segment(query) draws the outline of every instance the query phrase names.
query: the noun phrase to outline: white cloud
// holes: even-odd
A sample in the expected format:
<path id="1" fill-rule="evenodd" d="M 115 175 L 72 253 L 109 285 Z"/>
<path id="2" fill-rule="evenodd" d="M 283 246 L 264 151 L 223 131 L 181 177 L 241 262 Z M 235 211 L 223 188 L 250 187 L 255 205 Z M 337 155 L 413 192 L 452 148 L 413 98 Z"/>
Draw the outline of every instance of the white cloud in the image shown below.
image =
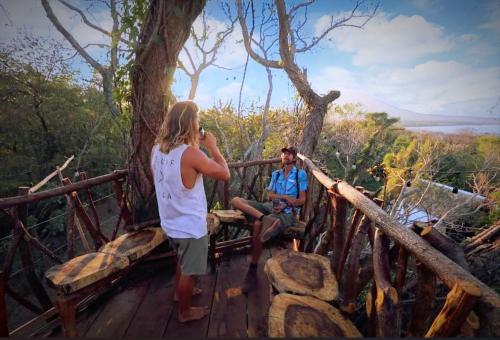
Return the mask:
<path id="1" fill-rule="evenodd" d="M 453 107 L 453 103 L 470 103 L 471 106 L 466 109 L 475 112 L 487 111 L 487 106 L 497 99 L 500 92 L 500 67 L 480 68 L 474 68 L 464 64 L 453 61 L 442 62 L 438 61 L 431 61 L 409 68 L 402 68 L 387 69 L 374 73 L 355 73 L 344 69 L 329 67 L 322 70 L 310 77 L 312 84 L 321 93 L 325 93 L 330 90 L 335 89 L 342 91 L 355 89 L 363 92 L 392 104 L 400 108 L 422 113 L 440 113 L 457 114 L 454 112 L 446 112 L 447 108 Z M 482 108 L 473 107 L 472 103 L 481 103 Z"/>
<path id="2" fill-rule="evenodd" d="M 385 13 L 380 13 L 370 21 L 369 21 L 363 29 L 359 29 L 348 27 L 333 30 L 329 36 L 331 44 L 341 51 L 353 53 L 353 65 L 368 66 L 379 64 L 405 64 L 417 60 L 418 58 L 448 51 L 454 47 L 454 39 L 445 35 L 442 27 L 429 22 L 419 15 L 410 16 L 400 15 L 391 19 L 387 17 Z M 329 17 L 324 15 L 315 24 L 316 35 L 328 25 Z"/>

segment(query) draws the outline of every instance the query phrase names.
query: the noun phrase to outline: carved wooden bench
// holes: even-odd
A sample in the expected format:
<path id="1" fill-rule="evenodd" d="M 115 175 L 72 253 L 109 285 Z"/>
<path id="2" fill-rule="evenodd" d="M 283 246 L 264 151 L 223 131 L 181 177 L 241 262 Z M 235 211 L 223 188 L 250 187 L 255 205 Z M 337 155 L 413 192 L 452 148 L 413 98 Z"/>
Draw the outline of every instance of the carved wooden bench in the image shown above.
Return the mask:
<path id="1" fill-rule="evenodd" d="M 126 233 L 114 240 L 105 244 L 96 252 L 85 254 L 74 258 L 62 264 L 53 266 L 45 272 L 46 280 L 55 293 L 55 306 L 58 310 L 62 325 L 63 335 L 67 337 L 77 337 L 76 320 L 76 305 L 79 300 L 106 287 L 117 278 L 127 273 L 146 255 L 166 240 L 166 236 L 160 227 L 152 227 Z"/>
<path id="2" fill-rule="evenodd" d="M 210 212 L 220 220 L 220 226 L 218 230 L 210 234 L 210 262 L 213 268 L 215 267 L 216 253 L 232 249 L 243 247 L 252 244 L 252 236 L 236 239 L 241 229 L 246 229 L 253 233 L 253 228 L 246 219 L 244 213 L 239 210 L 213 210 Z M 289 238 L 302 240 L 304 236 L 306 225 L 306 223 L 302 221 L 298 221 L 297 224 L 289 227 L 283 232 L 282 236 Z M 228 234 L 230 225 L 235 226 L 237 229 L 232 240 L 228 240 L 229 236 Z M 221 231 L 224 233 L 224 241 L 216 243 L 216 240 Z"/>

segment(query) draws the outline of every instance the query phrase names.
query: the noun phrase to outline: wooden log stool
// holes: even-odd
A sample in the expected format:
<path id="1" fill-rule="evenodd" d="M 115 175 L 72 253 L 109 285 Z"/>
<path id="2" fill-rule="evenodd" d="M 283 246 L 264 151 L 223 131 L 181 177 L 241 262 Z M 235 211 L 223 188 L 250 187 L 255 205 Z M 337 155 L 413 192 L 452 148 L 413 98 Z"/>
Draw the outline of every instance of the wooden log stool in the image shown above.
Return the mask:
<path id="1" fill-rule="evenodd" d="M 327 338 L 342 337 L 363 337 L 357 329 L 349 320 L 342 315 L 340 311 L 329 304 L 316 298 L 308 296 L 300 296 L 284 293 L 275 296 L 273 300 L 269 311 L 268 328 L 268 337 L 323 337 Z"/>
<path id="2" fill-rule="evenodd" d="M 61 321 L 64 337 L 77 337 L 76 320 L 76 304 L 81 299 L 108 287 L 111 282 L 129 271 L 143 257 L 167 239 L 161 228 L 155 228 L 148 228 L 137 231 L 126 233 L 115 240 L 102 246 L 98 252 L 78 256 L 62 264 L 54 266 L 47 270 L 45 274 L 48 284 L 55 292 L 55 306 L 58 310 Z"/>
<path id="3" fill-rule="evenodd" d="M 290 250 L 284 250 L 279 254 L 267 260 L 265 265 L 264 270 L 268 277 L 270 282 L 277 291 L 281 293 L 287 292 L 296 294 L 313 296 L 319 299 L 327 301 L 337 300 L 338 294 L 338 286 L 337 281 L 331 270 L 330 262 L 327 258 L 320 255 L 297 252 Z"/>

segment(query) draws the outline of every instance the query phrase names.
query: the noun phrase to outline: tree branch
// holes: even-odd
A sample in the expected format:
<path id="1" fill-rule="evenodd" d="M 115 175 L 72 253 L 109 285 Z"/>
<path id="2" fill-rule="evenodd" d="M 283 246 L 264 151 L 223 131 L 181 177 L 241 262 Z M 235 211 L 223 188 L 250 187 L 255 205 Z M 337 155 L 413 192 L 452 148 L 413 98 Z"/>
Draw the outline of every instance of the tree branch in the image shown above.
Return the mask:
<path id="1" fill-rule="evenodd" d="M 82 10 L 81 10 L 77 7 L 72 5 L 66 1 L 64 0 L 57 0 L 61 3 L 68 8 L 78 13 L 81 17 L 84 23 L 90 27 L 110 37 L 113 37 L 112 33 L 90 22 Z M 129 41 L 123 38 L 120 38 L 120 41 L 126 44 L 129 44 Z M 114 5 L 112 5 L 110 9 L 112 9 Z"/>

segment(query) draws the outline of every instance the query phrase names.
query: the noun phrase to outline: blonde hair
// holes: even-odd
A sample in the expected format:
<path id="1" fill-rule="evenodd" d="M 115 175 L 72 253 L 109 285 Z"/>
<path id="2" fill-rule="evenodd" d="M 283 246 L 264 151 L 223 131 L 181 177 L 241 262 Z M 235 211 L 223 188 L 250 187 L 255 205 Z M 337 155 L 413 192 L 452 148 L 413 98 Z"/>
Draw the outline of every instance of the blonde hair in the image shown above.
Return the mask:
<path id="1" fill-rule="evenodd" d="M 198 133 L 196 122 L 198 118 L 198 107 L 193 101 L 184 101 L 175 103 L 167 114 L 164 120 L 156 138 L 154 143 L 159 144 L 161 152 L 168 153 L 176 147 L 184 143 L 193 146 L 198 144 Z"/>

